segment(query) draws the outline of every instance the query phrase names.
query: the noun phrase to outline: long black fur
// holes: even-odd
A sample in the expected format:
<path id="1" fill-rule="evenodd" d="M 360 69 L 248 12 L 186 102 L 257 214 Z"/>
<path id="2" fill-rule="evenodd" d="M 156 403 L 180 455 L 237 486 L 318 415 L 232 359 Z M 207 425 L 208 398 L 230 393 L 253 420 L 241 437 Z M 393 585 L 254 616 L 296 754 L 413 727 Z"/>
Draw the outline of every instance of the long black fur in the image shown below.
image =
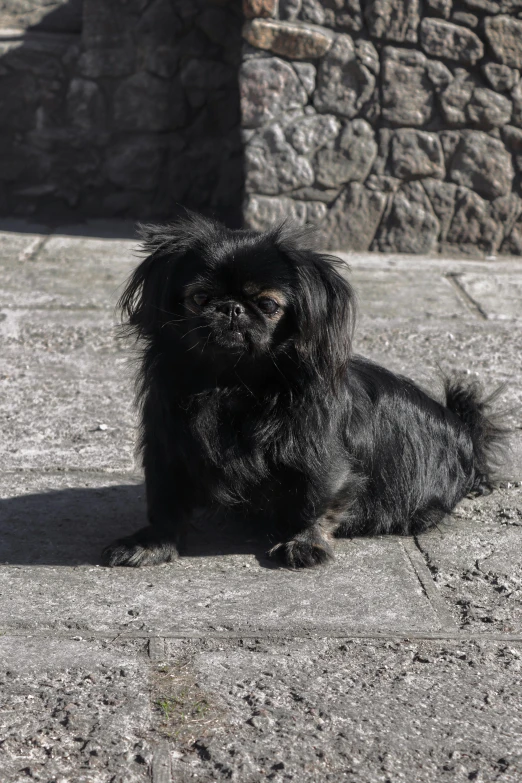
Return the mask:
<path id="1" fill-rule="evenodd" d="M 354 294 L 334 258 L 310 250 L 304 232 L 281 227 L 266 233 L 228 230 L 213 221 L 192 215 L 174 225 L 143 227 L 143 246 L 147 256 L 132 276 L 120 301 L 129 331 L 138 338 L 143 350 L 138 389 L 142 423 L 140 447 L 145 471 L 149 526 L 126 538 L 115 542 L 104 551 L 105 564 L 138 566 L 173 560 L 182 546 L 186 529 L 196 508 L 220 510 L 238 509 L 276 536 L 271 555 L 291 567 L 313 566 L 333 557 L 332 538 L 357 534 L 416 533 L 440 521 L 468 493 L 488 491 L 492 485 L 492 455 L 503 434 L 478 386 L 455 380 L 446 382 L 446 404 L 439 403 L 412 382 L 352 353 Z M 276 291 L 282 306 L 275 315 L 260 312 L 262 302 L 246 290 Z M 201 306 L 195 302 L 199 291 L 208 296 Z"/>

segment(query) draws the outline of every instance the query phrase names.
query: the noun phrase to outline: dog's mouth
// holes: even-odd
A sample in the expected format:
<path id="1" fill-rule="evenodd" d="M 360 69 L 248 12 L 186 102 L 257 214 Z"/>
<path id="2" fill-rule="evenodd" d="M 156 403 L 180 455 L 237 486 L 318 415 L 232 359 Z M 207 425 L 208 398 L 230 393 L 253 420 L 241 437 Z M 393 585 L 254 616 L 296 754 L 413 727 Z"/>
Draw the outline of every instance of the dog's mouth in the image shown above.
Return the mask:
<path id="1" fill-rule="evenodd" d="M 238 330 L 234 330 L 230 329 L 221 331 L 214 334 L 214 341 L 217 346 L 229 349 L 245 348 L 247 343 L 244 333 Z"/>

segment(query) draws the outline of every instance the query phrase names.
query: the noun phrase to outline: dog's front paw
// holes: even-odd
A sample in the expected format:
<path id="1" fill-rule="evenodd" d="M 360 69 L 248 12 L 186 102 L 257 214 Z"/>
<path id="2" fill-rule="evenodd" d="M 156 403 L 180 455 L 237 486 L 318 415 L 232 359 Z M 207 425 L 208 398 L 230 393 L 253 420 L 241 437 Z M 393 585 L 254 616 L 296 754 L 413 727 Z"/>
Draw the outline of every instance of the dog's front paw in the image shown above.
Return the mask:
<path id="1" fill-rule="evenodd" d="M 326 540 L 317 538 L 311 539 L 297 537 L 286 542 L 278 544 L 269 551 L 269 556 L 275 559 L 279 562 L 287 567 L 294 569 L 298 569 L 314 567 L 325 563 L 335 558 L 332 548 Z"/>
<path id="2" fill-rule="evenodd" d="M 135 534 L 115 541 L 104 549 L 102 553 L 102 564 L 109 567 L 120 566 L 137 567 L 151 565 L 156 565 L 167 562 L 171 562 L 178 557 L 178 552 L 174 541 L 159 536 L 150 528 L 144 528 Z"/>

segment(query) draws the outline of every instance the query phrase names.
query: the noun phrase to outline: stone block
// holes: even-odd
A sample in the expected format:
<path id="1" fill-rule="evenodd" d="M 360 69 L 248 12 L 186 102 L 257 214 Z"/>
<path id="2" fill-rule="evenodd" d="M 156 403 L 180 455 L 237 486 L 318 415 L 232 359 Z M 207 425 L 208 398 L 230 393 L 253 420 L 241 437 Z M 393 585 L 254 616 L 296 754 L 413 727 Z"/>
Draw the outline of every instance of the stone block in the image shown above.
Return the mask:
<path id="1" fill-rule="evenodd" d="M 79 69 L 81 74 L 86 77 L 94 79 L 102 77 L 109 77 L 113 78 L 131 75 L 135 69 L 136 57 L 136 53 L 134 47 L 127 45 L 88 49 L 82 53 L 79 59 Z"/>
<path id="2" fill-rule="evenodd" d="M 282 19 L 294 21 L 297 18 L 301 10 L 302 4 L 302 0 L 279 0 L 279 13 Z"/>
<path id="3" fill-rule="evenodd" d="M 472 98 L 476 83 L 475 79 L 464 69 L 456 69 L 455 73 L 455 77 L 448 86 L 444 89 L 440 95 L 440 102 L 445 120 L 449 125 L 465 125 L 467 117 L 467 107 Z"/>
<path id="4" fill-rule="evenodd" d="M 499 128 L 509 123 L 512 115 L 512 105 L 510 100 L 504 96 L 486 88 L 474 88 L 471 99 L 466 107 L 466 113 L 470 122 L 478 127 L 486 129 Z"/>
<path id="5" fill-rule="evenodd" d="M 299 19 L 319 25 L 326 25 L 329 9 L 324 8 L 324 2 L 321 0 L 302 0 L 301 5 L 301 9 L 299 13 Z"/>
<path id="6" fill-rule="evenodd" d="M 250 19 L 258 17 L 261 18 L 270 18 L 275 16 L 277 12 L 278 0 L 243 0 L 243 13 L 245 18 Z"/>
<path id="7" fill-rule="evenodd" d="M 479 131 L 466 131 L 462 135 L 454 156 L 450 171 L 450 179 L 457 184 L 470 188 L 486 198 L 492 199 L 510 192 L 514 174 L 511 156 L 501 141 Z"/>
<path id="8" fill-rule="evenodd" d="M 308 96 L 312 95 L 315 89 L 317 72 L 315 66 L 310 63 L 297 62 L 293 62 L 292 65 L 298 76 Z"/>
<path id="9" fill-rule="evenodd" d="M 453 0 L 426 0 L 431 13 L 432 11 L 437 15 L 439 15 L 446 19 L 449 19 L 452 10 Z"/>
<path id="10" fill-rule="evenodd" d="M 286 141 L 283 129 L 279 124 L 274 123 L 261 131 L 252 138 L 245 150 L 245 187 L 247 192 L 269 195 L 275 195 L 296 189 L 303 186 L 311 185 L 314 180 L 314 173 L 310 163 L 304 156 L 300 156 L 290 144 Z"/>
<path id="11" fill-rule="evenodd" d="M 240 71 L 240 89 L 242 116 L 242 123 L 245 128 L 257 128 L 275 119 L 284 113 L 303 108 L 307 101 L 307 93 L 295 71 L 289 64 L 277 58 L 256 58 L 244 62 Z"/>
<path id="12" fill-rule="evenodd" d="M 246 23 L 243 29 L 243 37 L 253 46 L 286 57 L 297 60 L 310 59 L 319 59 L 329 50 L 332 44 L 332 36 L 326 33 L 322 28 L 318 28 L 308 25 L 300 25 L 290 22 L 261 19 L 255 19 Z"/>
<path id="13" fill-rule="evenodd" d="M 358 32 L 363 29 L 364 23 L 360 0 L 338 0 L 335 7 L 340 10 L 335 13 L 334 22 L 335 27 L 352 32 Z"/>
<path id="14" fill-rule="evenodd" d="M 359 52 L 355 49 L 352 38 L 344 33 L 336 36 L 333 45 L 320 64 L 318 71 L 317 89 L 314 98 L 314 107 L 321 112 L 331 112 L 350 119 L 356 116 L 373 95 L 376 81 L 374 75 L 367 66 L 363 64 Z"/>
<path id="15" fill-rule="evenodd" d="M 151 138 L 153 139 L 141 138 L 137 139 L 127 139 L 108 148 L 106 168 L 107 174 L 111 182 L 123 188 L 151 191 L 157 188 L 164 158 L 164 151 L 161 139 Z"/>
<path id="16" fill-rule="evenodd" d="M 285 135 L 287 140 L 299 154 L 304 155 L 314 154 L 318 150 L 334 141 L 338 136 L 341 126 L 339 121 L 334 115 L 312 115 L 299 118 L 285 127 Z"/>
<path id="17" fill-rule="evenodd" d="M 358 182 L 351 182 L 342 192 L 329 210 L 321 226 L 321 234 L 327 246 L 332 249 L 344 249 L 356 251 L 365 251 L 369 249 L 381 220 L 386 204 L 386 196 L 381 192 L 370 190 Z"/>
<path id="18" fill-rule="evenodd" d="M 458 11 L 452 14 L 451 20 L 453 23 L 474 29 L 478 26 L 479 20 L 477 16 L 473 14 L 465 12 L 458 12 Z"/>
<path id="19" fill-rule="evenodd" d="M 306 202 L 282 196 L 276 198 L 257 195 L 249 195 L 246 201 L 244 212 L 245 225 L 249 228 L 260 231 L 270 230 L 287 220 L 298 225 L 313 224 L 320 223 L 327 213 L 327 206 L 323 203 L 314 201 Z"/>
<path id="20" fill-rule="evenodd" d="M 501 62 L 509 67 L 518 69 L 522 67 L 522 20 L 507 16 L 498 16 L 494 17 L 486 17 L 484 24 L 485 34 L 488 41 L 496 56 Z"/>
<path id="21" fill-rule="evenodd" d="M 365 10 L 365 16 L 370 35 L 375 38 L 398 42 L 406 42 L 415 43 L 417 39 L 417 31 L 420 19 L 420 7 L 419 0 L 370 0 L 364 4 Z"/>
<path id="22" fill-rule="evenodd" d="M 433 87 L 427 72 L 427 59 L 421 52 L 413 50 L 386 47 L 383 51 L 382 72 L 382 114 L 384 119 L 395 125 L 424 126 L 431 118 L 433 111 Z"/>
<path id="23" fill-rule="evenodd" d="M 384 252 L 409 253 L 432 253 L 436 248 L 437 241 L 440 231 L 440 225 L 429 200 L 420 182 L 413 181 L 404 185 L 393 195 L 390 207 L 379 229 L 372 249 Z"/>
<path id="24" fill-rule="evenodd" d="M 522 129 L 508 125 L 502 129 L 502 139 L 509 149 L 517 153 L 522 153 Z"/>
<path id="25" fill-rule="evenodd" d="M 457 186 L 451 183 L 445 182 L 435 179 L 428 178 L 423 180 L 422 184 L 427 194 L 434 212 L 440 224 L 440 241 L 445 243 L 447 236 L 455 210 L 455 203 L 457 190 Z"/>
<path id="26" fill-rule="evenodd" d="M 105 105 L 103 95 L 97 84 L 90 80 L 75 78 L 70 82 L 67 97 L 67 109 L 69 121 L 74 125 L 86 131 L 93 129 L 99 131 L 105 126 L 106 118 Z"/>
<path id="27" fill-rule="evenodd" d="M 474 192 L 461 186 L 457 192 L 454 216 L 446 239 L 452 244 L 477 248 L 489 253 L 496 252 L 503 234 L 501 228 L 491 214 L 489 203 Z"/>
<path id="28" fill-rule="evenodd" d="M 372 127 L 365 120 L 357 119 L 350 122 L 346 122 L 336 147 L 331 149 L 324 149 L 318 152 L 315 163 L 316 181 L 324 187 L 336 187 L 351 181 L 363 182 L 369 174 L 377 154 L 377 145 Z"/>
<path id="29" fill-rule="evenodd" d="M 441 20 L 430 18 L 424 18 L 420 26 L 420 38 L 422 47 L 427 54 L 433 57 L 437 57 L 472 65 L 482 58 L 484 54 L 484 47 L 478 36 L 469 29 Z"/>
<path id="30" fill-rule="evenodd" d="M 445 172 L 443 150 L 438 135 L 434 133 L 420 131 L 412 129 L 399 129 L 393 135 L 391 141 L 391 151 L 390 162 L 393 175 L 401 179 L 415 179 L 423 177 L 432 177 L 443 179 Z"/>
<path id="31" fill-rule="evenodd" d="M 183 126 L 187 116 L 185 100 L 181 86 L 176 83 L 171 84 L 148 73 L 140 72 L 121 82 L 114 93 L 114 124 L 119 129 L 127 131 L 163 131 Z"/>
<path id="32" fill-rule="evenodd" d="M 483 72 L 493 89 L 500 92 L 509 91 L 517 84 L 520 78 L 520 74 L 518 70 L 510 68 L 508 66 L 497 63 L 490 62 L 483 66 Z"/>

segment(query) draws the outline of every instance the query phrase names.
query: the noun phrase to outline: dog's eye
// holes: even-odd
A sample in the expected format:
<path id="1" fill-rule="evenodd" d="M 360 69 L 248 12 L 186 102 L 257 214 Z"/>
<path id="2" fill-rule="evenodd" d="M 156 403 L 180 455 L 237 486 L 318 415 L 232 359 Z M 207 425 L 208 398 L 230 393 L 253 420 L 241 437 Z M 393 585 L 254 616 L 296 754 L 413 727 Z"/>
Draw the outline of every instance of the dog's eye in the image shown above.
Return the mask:
<path id="1" fill-rule="evenodd" d="M 256 300 L 257 306 L 266 314 L 271 315 L 276 313 L 279 309 L 279 304 L 275 300 L 268 297 L 262 297 Z"/>
<path id="2" fill-rule="evenodd" d="M 198 292 L 192 296 L 193 301 L 195 302 L 197 306 L 201 306 L 205 304 L 208 300 L 209 298 L 207 294 L 203 292 Z"/>

